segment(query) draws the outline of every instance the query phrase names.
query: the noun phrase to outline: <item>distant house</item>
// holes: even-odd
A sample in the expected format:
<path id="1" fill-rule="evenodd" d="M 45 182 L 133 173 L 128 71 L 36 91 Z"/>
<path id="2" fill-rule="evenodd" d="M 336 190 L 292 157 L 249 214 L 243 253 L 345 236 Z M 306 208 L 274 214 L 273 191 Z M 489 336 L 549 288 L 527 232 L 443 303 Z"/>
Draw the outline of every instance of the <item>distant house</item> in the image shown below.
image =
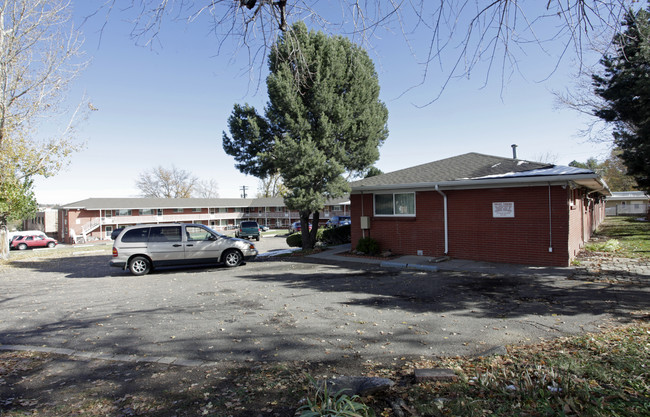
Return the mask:
<path id="1" fill-rule="evenodd" d="M 38 230 L 42 231 L 51 238 L 59 239 L 58 230 L 58 209 L 51 207 L 40 207 L 38 212 L 32 217 L 23 221 L 22 230 Z"/>
<path id="2" fill-rule="evenodd" d="M 610 216 L 629 215 L 646 215 L 648 212 L 650 198 L 644 191 L 626 191 L 624 192 L 612 192 L 611 195 L 606 198 L 606 215 Z"/>
<path id="3" fill-rule="evenodd" d="M 444 255 L 460 259 L 551 266 L 567 266 L 604 218 L 604 198 L 610 194 L 605 182 L 591 170 L 472 153 L 461 155 L 353 182 L 351 186 L 352 241 L 353 247 L 361 237 L 371 237 L 379 241 L 381 248 L 400 254 L 436 257 Z"/>
<path id="4" fill-rule="evenodd" d="M 204 224 L 216 230 L 225 230 L 233 228 L 242 220 L 251 220 L 273 228 L 289 228 L 291 223 L 299 220 L 299 213 L 288 209 L 281 198 L 230 199 L 224 198 L 203 199 L 199 198 L 176 199 L 156 198 L 90 198 L 59 207 L 59 239 L 67 243 L 74 243 L 81 240 L 108 239 L 112 231 L 117 228 L 136 224 L 186 222 Z M 320 219 L 324 223 L 333 215 L 349 215 L 349 197 L 345 198 L 330 200 L 320 214 Z"/>

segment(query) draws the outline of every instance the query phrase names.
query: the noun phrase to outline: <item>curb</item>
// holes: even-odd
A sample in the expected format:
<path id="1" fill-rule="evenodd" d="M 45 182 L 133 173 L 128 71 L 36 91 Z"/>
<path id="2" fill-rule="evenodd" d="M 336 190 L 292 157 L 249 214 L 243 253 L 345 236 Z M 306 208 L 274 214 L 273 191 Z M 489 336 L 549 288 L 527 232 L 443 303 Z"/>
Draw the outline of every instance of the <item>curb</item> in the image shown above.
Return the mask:
<path id="1" fill-rule="evenodd" d="M 400 263 L 400 262 L 385 261 L 380 263 L 380 267 L 386 267 L 402 269 L 413 269 L 426 271 L 437 272 L 441 269 L 438 267 L 433 265 L 413 264 Z"/>
<path id="2" fill-rule="evenodd" d="M 99 353 L 80 351 L 64 348 L 54 348 L 42 346 L 14 345 L 0 345 L 0 351 L 23 351 L 55 354 L 67 356 L 75 359 L 86 360 L 101 360 L 132 363 L 154 363 L 179 366 L 188 367 L 199 367 L 217 365 L 213 362 L 197 360 L 191 360 L 175 357 L 140 356 L 119 354 Z"/>

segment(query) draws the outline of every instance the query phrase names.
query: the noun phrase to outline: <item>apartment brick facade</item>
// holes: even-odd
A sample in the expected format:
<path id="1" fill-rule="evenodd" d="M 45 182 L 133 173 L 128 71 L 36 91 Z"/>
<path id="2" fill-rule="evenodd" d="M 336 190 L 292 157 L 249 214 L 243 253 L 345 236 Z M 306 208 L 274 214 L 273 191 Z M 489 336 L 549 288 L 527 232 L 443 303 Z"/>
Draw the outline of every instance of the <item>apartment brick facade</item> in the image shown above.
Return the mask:
<path id="1" fill-rule="evenodd" d="M 203 224 L 217 230 L 226 230 L 234 228 L 243 220 L 252 220 L 272 228 L 289 228 L 291 223 L 299 220 L 299 213 L 288 209 L 281 198 L 231 199 L 201 199 L 197 198 L 181 199 L 131 198 L 91 198 L 59 207 L 59 239 L 66 243 L 74 243 L 83 240 L 104 240 L 109 238 L 112 231 L 118 228 L 136 224 L 151 223 L 168 223 L 179 222 Z M 331 200 L 320 213 L 320 220 L 323 224 L 331 217 L 337 215 L 349 215 L 349 201 L 347 197 Z"/>

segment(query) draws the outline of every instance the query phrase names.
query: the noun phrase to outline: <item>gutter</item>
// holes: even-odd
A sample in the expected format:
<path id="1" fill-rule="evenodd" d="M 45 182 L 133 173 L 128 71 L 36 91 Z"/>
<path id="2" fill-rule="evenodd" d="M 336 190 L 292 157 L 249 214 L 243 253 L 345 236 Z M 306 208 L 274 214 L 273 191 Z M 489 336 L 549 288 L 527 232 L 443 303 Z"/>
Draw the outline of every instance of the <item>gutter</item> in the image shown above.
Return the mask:
<path id="1" fill-rule="evenodd" d="M 442 197 L 443 195 L 444 215 L 444 229 L 445 247 L 444 254 L 447 255 L 448 253 L 448 200 L 447 195 L 440 191 L 439 187 L 436 183 L 435 187 L 435 191 L 437 191 Z"/>
<path id="2" fill-rule="evenodd" d="M 444 187 L 447 189 L 465 189 L 492 188 L 495 186 L 509 186 L 513 187 L 525 185 L 531 186 L 534 185 L 545 186 L 551 183 L 551 185 L 562 185 L 569 181 L 591 180 L 599 183 L 600 187 L 598 190 L 608 191 L 607 187 L 603 185 L 596 175 L 592 174 L 576 174 L 573 175 L 533 176 L 528 177 L 524 176 L 500 178 L 470 179 L 435 182 L 426 182 L 403 184 L 362 185 L 356 187 L 352 186 L 352 192 L 394 189 L 394 190 L 409 189 L 432 189 L 437 191 L 438 187 Z"/>

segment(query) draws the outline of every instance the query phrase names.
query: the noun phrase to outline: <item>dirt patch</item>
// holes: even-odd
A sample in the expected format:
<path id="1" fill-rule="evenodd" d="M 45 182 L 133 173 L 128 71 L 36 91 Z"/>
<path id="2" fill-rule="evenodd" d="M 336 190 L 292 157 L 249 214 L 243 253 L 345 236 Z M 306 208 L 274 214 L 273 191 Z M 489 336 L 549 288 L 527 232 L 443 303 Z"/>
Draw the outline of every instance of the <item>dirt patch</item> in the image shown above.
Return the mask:
<path id="1" fill-rule="evenodd" d="M 326 363 L 249 363 L 245 364 L 223 363 L 214 366 L 188 367 L 148 363 L 135 363 L 98 360 L 78 360 L 56 354 L 22 352 L 0 352 L 0 414 L 6 416 L 38 415 L 59 416 L 77 415 L 94 416 L 181 416 L 292 417 L 309 388 L 307 374 L 317 378 L 327 378 L 344 373 L 356 372 L 360 375 L 371 371 L 375 365 L 360 366 L 350 362 L 340 366 Z"/>

